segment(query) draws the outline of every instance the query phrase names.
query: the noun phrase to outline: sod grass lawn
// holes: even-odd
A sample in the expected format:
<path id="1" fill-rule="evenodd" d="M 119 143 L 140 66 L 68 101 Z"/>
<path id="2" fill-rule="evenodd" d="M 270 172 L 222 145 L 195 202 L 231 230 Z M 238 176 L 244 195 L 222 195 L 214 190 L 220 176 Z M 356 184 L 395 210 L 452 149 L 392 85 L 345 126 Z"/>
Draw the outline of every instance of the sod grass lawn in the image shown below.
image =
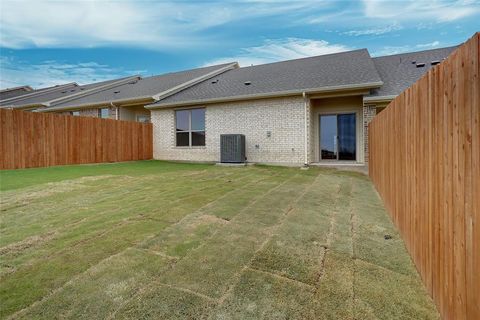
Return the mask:
<path id="1" fill-rule="evenodd" d="M 399 236 L 368 178 L 361 174 L 314 168 L 307 170 L 266 166 L 224 167 L 209 165 L 179 164 L 155 161 L 74 166 L 8 171 L 0 171 L 1 236 L 0 241 L 0 318 L 29 319 L 366 319 L 438 319 L 438 313 L 427 294 Z"/>

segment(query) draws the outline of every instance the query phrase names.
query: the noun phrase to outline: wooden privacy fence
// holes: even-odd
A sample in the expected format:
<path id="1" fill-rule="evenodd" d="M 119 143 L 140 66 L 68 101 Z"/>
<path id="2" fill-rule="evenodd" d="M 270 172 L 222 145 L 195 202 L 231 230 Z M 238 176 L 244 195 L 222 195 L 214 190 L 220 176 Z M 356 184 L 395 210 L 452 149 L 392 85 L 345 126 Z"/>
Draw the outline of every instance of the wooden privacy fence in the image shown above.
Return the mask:
<path id="1" fill-rule="evenodd" d="M 479 52 L 479 32 L 444 61 L 432 69 L 411 87 L 398 96 L 389 106 L 372 121 L 369 127 L 369 144 L 370 148 L 369 169 L 370 176 L 400 232 L 426 286 L 444 319 L 480 319 L 480 105 Z"/>
<path id="2" fill-rule="evenodd" d="M 126 161 L 152 159 L 152 124 L 85 117 L 78 117 L 44 113 L 27 112 L 15 110 L 0 109 L 0 169 L 11 169 L 60 165 Z"/>

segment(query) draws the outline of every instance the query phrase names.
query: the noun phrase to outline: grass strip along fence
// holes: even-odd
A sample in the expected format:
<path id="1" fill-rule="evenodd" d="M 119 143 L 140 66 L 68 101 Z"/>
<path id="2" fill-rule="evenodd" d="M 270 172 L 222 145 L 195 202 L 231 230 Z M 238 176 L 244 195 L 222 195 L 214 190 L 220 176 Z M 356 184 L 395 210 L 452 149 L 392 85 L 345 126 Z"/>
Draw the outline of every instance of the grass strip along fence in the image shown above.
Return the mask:
<path id="1" fill-rule="evenodd" d="M 399 230 L 428 290 L 444 319 L 480 319 L 480 121 L 479 34 L 478 32 L 445 60 L 430 70 L 413 85 L 393 100 L 384 112 L 380 113 L 371 123 L 369 129 L 370 162 L 369 174 Z"/>
<path id="2" fill-rule="evenodd" d="M 151 159 L 153 152 L 153 132 L 151 124 L 86 117 L 78 117 L 54 114 L 18 111 L 19 110 L 0 109 L 0 169 L 12 169 L 36 167 L 45 167 L 57 165 L 80 164 L 108 162 L 114 162 Z"/>

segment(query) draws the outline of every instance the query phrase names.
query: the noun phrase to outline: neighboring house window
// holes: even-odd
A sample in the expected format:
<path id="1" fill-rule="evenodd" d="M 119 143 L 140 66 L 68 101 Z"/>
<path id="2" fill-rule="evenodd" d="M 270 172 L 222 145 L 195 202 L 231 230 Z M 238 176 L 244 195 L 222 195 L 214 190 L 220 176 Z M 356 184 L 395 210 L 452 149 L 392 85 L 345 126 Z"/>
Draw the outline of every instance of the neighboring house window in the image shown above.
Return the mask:
<path id="1" fill-rule="evenodd" d="M 178 110 L 176 112 L 176 146 L 205 146 L 205 108 L 200 109 Z"/>
<path id="2" fill-rule="evenodd" d="M 145 114 L 140 114 L 136 116 L 136 120 L 137 122 L 148 123 L 150 122 L 150 116 Z"/>
<path id="3" fill-rule="evenodd" d="M 109 118 L 109 109 L 107 108 L 101 108 L 103 109 L 98 109 L 98 117 L 101 118 Z"/>
<path id="4" fill-rule="evenodd" d="M 79 116 L 80 114 L 80 112 L 78 111 L 72 111 L 71 110 L 70 115 L 75 116 Z"/>

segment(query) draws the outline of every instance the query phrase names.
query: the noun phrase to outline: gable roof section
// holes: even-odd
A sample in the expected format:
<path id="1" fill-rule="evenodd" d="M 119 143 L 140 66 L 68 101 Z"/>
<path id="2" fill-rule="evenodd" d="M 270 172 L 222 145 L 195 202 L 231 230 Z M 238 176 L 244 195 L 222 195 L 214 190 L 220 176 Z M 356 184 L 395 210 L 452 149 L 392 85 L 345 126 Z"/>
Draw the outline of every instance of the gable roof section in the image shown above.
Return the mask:
<path id="1" fill-rule="evenodd" d="M 123 83 L 134 80 L 139 78 L 139 76 L 132 76 L 123 78 L 110 80 L 79 86 L 75 83 L 56 86 L 48 90 L 42 89 L 36 91 L 30 95 L 25 95 L 13 100 L 5 100 L 0 102 L 1 105 L 16 108 L 41 107 L 45 107 L 51 105 L 49 103 L 67 100 L 76 97 L 95 92 L 102 89 L 114 87 Z"/>
<path id="2" fill-rule="evenodd" d="M 58 110 L 78 108 L 78 107 L 102 105 L 113 103 L 121 104 L 124 103 L 131 103 L 134 101 L 146 100 L 150 103 L 178 92 L 198 83 L 232 69 L 238 68 L 238 63 L 230 63 L 166 74 L 138 79 L 107 90 L 102 90 L 95 93 L 66 101 L 61 101 L 58 103 L 52 103 L 51 107 L 40 111 L 46 112 Z"/>
<path id="3" fill-rule="evenodd" d="M 29 86 L 16 86 L 18 87 L 7 88 L 0 90 L 0 100 L 2 100 L 12 98 L 26 94 L 34 90 Z"/>
<path id="4" fill-rule="evenodd" d="M 62 91 L 78 87 L 78 86 L 75 82 L 70 83 L 37 89 L 22 95 L 5 99 L 0 100 L 0 106 L 6 106 L 13 107 L 23 105 L 25 100 L 26 101 L 36 100 L 40 101 L 45 100 L 44 97 L 51 94 L 57 94 Z"/>
<path id="5" fill-rule="evenodd" d="M 424 74 L 433 67 L 432 62 L 440 62 L 444 59 L 457 48 L 457 46 L 451 47 L 429 50 L 372 58 L 378 72 L 384 83 L 380 88 L 372 89 L 370 95 L 364 98 L 365 101 L 379 100 L 383 98 L 389 100 L 401 93 L 415 82 Z M 425 65 L 417 68 L 417 64 L 423 64 Z"/>
<path id="6" fill-rule="evenodd" d="M 383 85 L 367 49 L 352 51 L 266 64 L 236 69 L 223 73 L 218 76 L 163 99 L 146 107 L 150 109 L 168 106 L 183 105 L 264 97 L 297 94 L 304 92 L 313 92 L 332 91 L 342 89 L 369 88 Z"/>

